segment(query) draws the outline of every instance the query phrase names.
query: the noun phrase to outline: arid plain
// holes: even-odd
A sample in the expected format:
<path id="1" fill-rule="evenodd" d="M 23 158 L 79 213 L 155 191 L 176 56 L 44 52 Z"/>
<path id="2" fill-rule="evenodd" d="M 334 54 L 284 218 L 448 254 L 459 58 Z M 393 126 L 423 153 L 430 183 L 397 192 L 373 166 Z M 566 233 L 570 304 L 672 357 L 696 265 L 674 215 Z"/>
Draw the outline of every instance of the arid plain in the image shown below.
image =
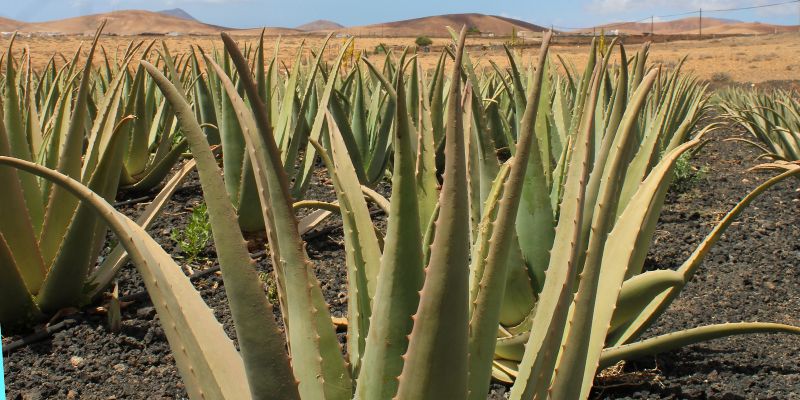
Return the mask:
<path id="1" fill-rule="evenodd" d="M 703 79 L 711 81 L 734 81 L 744 83 L 759 83 L 772 80 L 791 80 L 800 78 L 800 33 L 781 33 L 755 36 L 737 36 L 699 40 L 683 40 L 654 43 L 651 48 L 651 60 L 671 65 L 683 56 L 687 57 L 685 69 Z M 82 44 L 85 52 L 89 38 L 78 36 L 48 37 L 34 36 L 30 37 L 18 36 L 14 48 L 16 53 L 29 48 L 34 68 L 43 67 L 55 53 L 69 58 Z M 199 46 L 205 49 L 221 48 L 222 42 L 215 36 L 202 36 L 155 37 L 151 36 L 110 36 L 102 38 L 101 44 L 109 54 L 120 53 L 133 41 L 165 40 L 168 46 L 178 54 L 190 51 L 191 46 Z M 302 45 L 307 55 L 320 48 L 326 37 L 319 35 L 294 35 L 285 36 L 266 36 L 265 41 L 266 48 L 273 53 L 279 44 L 280 59 L 289 65 Z M 491 68 L 490 60 L 504 67 L 508 60 L 502 47 L 510 38 L 485 38 L 475 37 L 467 40 L 471 55 L 480 61 L 480 66 Z M 355 37 L 355 56 L 362 52 L 370 57 L 381 44 L 398 54 L 407 46 L 414 52 L 414 37 Z M 583 65 L 589 51 L 585 44 L 559 44 L 557 40 L 552 52 L 577 65 Z M 450 42 L 445 38 L 432 38 L 433 44 L 429 52 L 417 52 L 425 67 L 435 64 L 440 54 L 437 50 Z M 533 59 L 538 39 L 532 38 L 524 41 L 522 46 L 516 50 L 526 63 Z M 331 61 L 336 55 L 346 39 L 335 37 L 330 39 L 324 58 Z M 243 42 L 257 42 L 258 36 L 250 34 L 240 35 L 236 37 Z M 8 48 L 9 38 L 2 38 L 0 42 L 0 48 Z"/>

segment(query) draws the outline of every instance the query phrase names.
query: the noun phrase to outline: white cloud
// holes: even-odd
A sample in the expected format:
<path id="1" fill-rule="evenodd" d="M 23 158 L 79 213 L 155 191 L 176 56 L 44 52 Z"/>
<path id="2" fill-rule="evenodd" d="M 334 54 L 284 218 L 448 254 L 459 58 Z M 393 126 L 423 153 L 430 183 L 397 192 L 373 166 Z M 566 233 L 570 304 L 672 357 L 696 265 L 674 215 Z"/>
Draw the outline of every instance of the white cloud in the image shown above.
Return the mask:
<path id="1" fill-rule="evenodd" d="M 656 9 L 654 8 L 674 10 L 677 12 L 698 10 L 701 8 L 709 10 L 733 8 L 767 4 L 775 2 L 775 0 L 758 0 L 754 2 L 751 0 L 591 0 L 588 6 L 589 10 L 602 13 L 611 14 L 616 14 L 634 11 L 639 12 Z M 772 8 L 765 8 L 762 10 L 778 9 L 783 7 L 774 7 Z"/>
<path id="2" fill-rule="evenodd" d="M 143 2 L 142 0 L 70 0 L 69 2 L 72 7 L 77 8 L 85 8 L 93 6 L 100 7 L 108 7 L 115 8 L 121 4 L 132 5 Z M 236 3 L 241 3 L 252 2 L 252 0 L 162 0 L 160 4 L 167 6 L 194 4 L 205 4 L 218 5 Z"/>
<path id="3" fill-rule="evenodd" d="M 167 0 L 166 3 L 171 4 L 220 4 L 241 3 L 250 2 L 253 0 Z"/>

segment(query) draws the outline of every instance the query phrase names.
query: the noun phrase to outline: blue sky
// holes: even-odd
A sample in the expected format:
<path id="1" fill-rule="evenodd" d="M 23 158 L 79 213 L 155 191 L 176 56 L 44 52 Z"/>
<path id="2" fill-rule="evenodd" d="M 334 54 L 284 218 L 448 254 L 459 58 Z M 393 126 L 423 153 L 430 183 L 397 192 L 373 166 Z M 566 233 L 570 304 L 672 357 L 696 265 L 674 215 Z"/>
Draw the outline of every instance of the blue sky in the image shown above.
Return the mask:
<path id="1" fill-rule="evenodd" d="M 180 7 L 202 21 L 229 27 L 285 26 L 291 27 L 318 19 L 328 19 L 350 26 L 404 19 L 437 14 L 474 12 L 511 17 L 546 26 L 567 27 L 583 27 L 624 20 L 633 20 L 647 17 L 680 13 L 701 8 L 707 10 L 733 8 L 784 2 L 789 0 L 547 0 L 462 0 L 458 1 L 436 0 L 293 0 L 75 0 L 0 0 L 0 16 L 25 21 L 42 21 L 95 13 L 126 9 L 157 10 Z M 800 24 L 800 2 L 781 6 L 726 13 L 703 13 L 708 16 L 791 25 Z"/>

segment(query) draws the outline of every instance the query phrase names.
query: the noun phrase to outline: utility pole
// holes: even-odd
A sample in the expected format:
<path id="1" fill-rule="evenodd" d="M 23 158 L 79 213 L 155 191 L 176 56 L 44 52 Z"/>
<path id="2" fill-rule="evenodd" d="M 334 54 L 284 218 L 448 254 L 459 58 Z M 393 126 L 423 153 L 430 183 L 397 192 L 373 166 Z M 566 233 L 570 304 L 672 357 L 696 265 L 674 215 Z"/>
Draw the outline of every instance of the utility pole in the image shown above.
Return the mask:
<path id="1" fill-rule="evenodd" d="M 699 38 L 702 39 L 702 7 L 699 11 Z"/>
<path id="2" fill-rule="evenodd" d="M 654 16 L 651 16 L 651 26 L 650 32 L 651 38 L 654 34 Z"/>

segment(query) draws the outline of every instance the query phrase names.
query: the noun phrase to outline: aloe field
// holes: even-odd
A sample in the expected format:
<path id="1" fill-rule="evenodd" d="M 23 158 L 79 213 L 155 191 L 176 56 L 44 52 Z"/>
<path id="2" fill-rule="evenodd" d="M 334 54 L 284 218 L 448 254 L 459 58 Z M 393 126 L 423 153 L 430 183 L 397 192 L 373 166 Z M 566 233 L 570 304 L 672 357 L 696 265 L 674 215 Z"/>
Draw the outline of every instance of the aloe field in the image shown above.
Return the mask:
<path id="1" fill-rule="evenodd" d="M 168 38 L 138 38 L 111 52 L 101 25 L 79 50 L 46 58 L 10 37 L 0 59 L 0 320 L 7 390 L 10 399 L 459 399 L 800 399 L 799 201 L 800 103 L 794 80 L 757 86 L 703 79 L 686 67 L 687 57 L 654 60 L 651 53 L 660 43 L 625 44 L 616 37 L 596 36 L 577 59 L 551 49 L 554 32 L 544 33 L 534 48 L 504 44 L 496 57 L 484 58 L 464 28 L 450 29 L 431 55 L 416 46 L 355 52 L 354 38 L 327 37 L 297 45 L 288 58 L 279 40 L 264 34 L 245 38 L 222 33 L 217 41 L 176 45 Z"/>

